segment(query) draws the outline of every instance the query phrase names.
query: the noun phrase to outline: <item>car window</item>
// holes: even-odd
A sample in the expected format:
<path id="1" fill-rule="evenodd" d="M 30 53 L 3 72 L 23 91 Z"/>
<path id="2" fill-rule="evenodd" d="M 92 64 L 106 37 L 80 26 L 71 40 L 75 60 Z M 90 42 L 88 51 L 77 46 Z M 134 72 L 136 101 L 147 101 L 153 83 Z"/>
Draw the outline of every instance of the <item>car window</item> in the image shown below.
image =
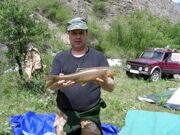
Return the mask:
<path id="1" fill-rule="evenodd" d="M 168 61 L 175 62 L 180 62 L 180 53 L 172 53 L 168 60 Z"/>
<path id="2" fill-rule="evenodd" d="M 162 52 L 152 51 L 145 51 L 141 56 L 141 58 L 147 58 L 159 60 L 162 59 L 163 53 Z"/>
<path id="3" fill-rule="evenodd" d="M 170 57 L 171 53 L 172 52 L 167 52 L 166 54 L 165 52 L 164 59 L 165 60 Z"/>

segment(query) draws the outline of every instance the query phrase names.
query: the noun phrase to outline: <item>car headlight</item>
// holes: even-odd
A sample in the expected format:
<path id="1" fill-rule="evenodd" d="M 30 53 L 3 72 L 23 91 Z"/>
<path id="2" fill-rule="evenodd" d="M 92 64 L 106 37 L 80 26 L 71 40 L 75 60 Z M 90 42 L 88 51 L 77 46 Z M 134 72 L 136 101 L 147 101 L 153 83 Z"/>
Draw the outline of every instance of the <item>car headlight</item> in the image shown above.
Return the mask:
<path id="1" fill-rule="evenodd" d="M 131 65 L 127 64 L 126 66 L 129 70 L 131 67 Z"/>
<path id="2" fill-rule="evenodd" d="M 142 71 L 142 67 L 139 67 L 138 70 L 141 71 Z"/>
<path id="3" fill-rule="evenodd" d="M 147 72 L 149 69 L 148 67 L 145 67 L 144 70 L 145 71 Z"/>

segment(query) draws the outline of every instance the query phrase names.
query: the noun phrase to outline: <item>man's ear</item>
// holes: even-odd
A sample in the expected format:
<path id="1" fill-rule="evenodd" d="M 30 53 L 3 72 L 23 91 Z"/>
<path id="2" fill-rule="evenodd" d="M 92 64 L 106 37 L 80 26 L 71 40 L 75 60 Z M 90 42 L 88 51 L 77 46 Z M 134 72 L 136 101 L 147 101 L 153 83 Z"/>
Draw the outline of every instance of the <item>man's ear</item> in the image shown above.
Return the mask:
<path id="1" fill-rule="evenodd" d="M 86 32 L 87 37 L 89 34 L 87 29 Z"/>

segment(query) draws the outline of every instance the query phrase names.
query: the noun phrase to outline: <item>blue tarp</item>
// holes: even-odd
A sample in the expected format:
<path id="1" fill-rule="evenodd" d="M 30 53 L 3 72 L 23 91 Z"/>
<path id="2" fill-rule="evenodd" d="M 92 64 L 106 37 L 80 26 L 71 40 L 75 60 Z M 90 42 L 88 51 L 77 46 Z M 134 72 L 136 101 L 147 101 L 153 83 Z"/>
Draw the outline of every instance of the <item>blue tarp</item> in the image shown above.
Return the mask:
<path id="1" fill-rule="evenodd" d="M 102 123 L 101 125 L 103 133 L 103 135 L 117 135 L 120 130 L 117 126 L 107 123 Z"/>
<path id="2" fill-rule="evenodd" d="M 55 129 L 54 129 L 53 125 L 55 118 L 55 114 L 51 113 L 52 114 L 37 114 L 33 112 L 28 112 L 23 115 L 19 115 L 13 116 L 10 117 L 10 122 L 13 134 L 14 135 L 42 135 L 46 134 L 55 133 Z"/>
<path id="3" fill-rule="evenodd" d="M 163 112 L 153 112 L 138 110 L 130 110 L 129 112 L 128 110 L 125 120 L 125 125 L 126 126 L 122 127 L 120 134 L 119 132 L 118 135 L 180 135 L 180 115 Z"/>
<path id="4" fill-rule="evenodd" d="M 12 130 L 12 134 L 15 135 L 55 135 L 55 129 L 53 126 L 54 121 L 55 119 L 55 115 L 54 113 L 46 114 L 37 114 L 33 112 L 28 112 L 23 115 L 19 115 L 13 116 L 10 117 L 10 123 Z M 119 131 L 119 128 L 116 126 L 111 124 L 105 123 L 103 123 L 102 126 L 103 131 L 103 135 L 117 135 Z"/>

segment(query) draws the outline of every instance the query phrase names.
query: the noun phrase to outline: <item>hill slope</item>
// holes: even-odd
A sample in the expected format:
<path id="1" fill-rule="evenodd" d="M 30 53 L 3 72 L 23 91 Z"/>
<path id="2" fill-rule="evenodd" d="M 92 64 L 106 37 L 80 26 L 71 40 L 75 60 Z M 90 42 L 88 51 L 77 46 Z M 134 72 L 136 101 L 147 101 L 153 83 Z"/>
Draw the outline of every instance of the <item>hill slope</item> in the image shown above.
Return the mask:
<path id="1" fill-rule="evenodd" d="M 130 11 L 138 9 L 141 10 L 148 10 L 153 14 L 162 17 L 166 17 L 170 19 L 170 21 L 175 22 L 176 22 L 180 21 L 180 10 L 177 9 L 177 4 L 176 4 L 170 0 L 101 0 L 95 2 L 99 2 L 103 1 L 105 6 L 105 12 L 103 12 L 103 17 L 101 18 L 105 20 L 105 21 L 110 23 L 111 21 L 114 17 L 119 15 L 128 13 Z M 93 8 L 92 8 L 95 3 L 93 0 L 60 0 L 61 2 L 65 4 L 72 9 L 73 12 L 75 16 L 82 16 L 87 17 L 87 13 L 89 18 L 89 12 L 92 12 Z"/>

